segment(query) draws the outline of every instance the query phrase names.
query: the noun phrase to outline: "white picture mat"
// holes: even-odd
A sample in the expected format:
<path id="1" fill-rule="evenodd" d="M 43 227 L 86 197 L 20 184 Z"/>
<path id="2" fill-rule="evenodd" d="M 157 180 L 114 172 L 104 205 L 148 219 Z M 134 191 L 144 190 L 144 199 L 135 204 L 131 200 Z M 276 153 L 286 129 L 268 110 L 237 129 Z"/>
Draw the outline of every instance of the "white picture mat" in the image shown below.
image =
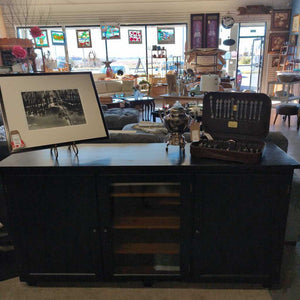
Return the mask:
<path id="1" fill-rule="evenodd" d="M 29 148 L 47 145 L 51 145 L 89 139 L 96 138 L 107 137 L 107 135 L 95 93 L 90 73 L 80 74 L 73 73 L 62 75 L 44 75 L 14 76 L 0 77 L 0 85 L 4 110 L 4 115 L 6 123 L 6 129 L 7 133 L 16 130 L 20 133 L 21 138 L 25 144 L 25 148 Z M 68 89 L 78 89 L 84 113 L 86 124 L 29 130 L 22 97 L 21 92 L 53 90 L 65 90 Z"/>

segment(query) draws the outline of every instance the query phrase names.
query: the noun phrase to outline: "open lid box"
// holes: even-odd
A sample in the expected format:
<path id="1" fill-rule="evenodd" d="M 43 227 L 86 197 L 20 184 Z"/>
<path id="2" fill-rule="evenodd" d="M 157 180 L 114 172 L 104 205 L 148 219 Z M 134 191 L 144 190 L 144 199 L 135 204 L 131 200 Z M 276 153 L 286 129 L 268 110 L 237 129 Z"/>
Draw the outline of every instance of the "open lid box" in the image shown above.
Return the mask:
<path id="1" fill-rule="evenodd" d="M 215 139 L 227 139 L 257 141 L 263 141 L 269 132 L 269 127 L 271 108 L 271 100 L 267 95 L 260 93 L 211 92 L 206 94 L 203 100 L 203 109 L 202 122 L 204 131 L 209 134 Z"/>

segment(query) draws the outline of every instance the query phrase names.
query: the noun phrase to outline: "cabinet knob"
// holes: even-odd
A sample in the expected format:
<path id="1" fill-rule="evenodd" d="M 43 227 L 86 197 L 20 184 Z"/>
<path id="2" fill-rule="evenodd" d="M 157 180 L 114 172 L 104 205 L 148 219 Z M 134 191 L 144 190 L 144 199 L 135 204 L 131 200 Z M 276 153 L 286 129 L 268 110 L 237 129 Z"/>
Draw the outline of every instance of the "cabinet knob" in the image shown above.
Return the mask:
<path id="1" fill-rule="evenodd" d="M 97 229 L 93 229 L 92 232 L 95 233 L 97 232 Z"/>
<path id="2" fill-rule="evenodd" d="M 197 228 L 195 231 L 196 236 L 197 235 L 201 233 L 200 232 Z"/>
<path id="3" fill-rule="evenodd" d="M 108 231 L 107 227 L 106 229 L 105 227 L 103 231 L 105 232 L 103 233 L 105 233 L 109 232 Z"/>

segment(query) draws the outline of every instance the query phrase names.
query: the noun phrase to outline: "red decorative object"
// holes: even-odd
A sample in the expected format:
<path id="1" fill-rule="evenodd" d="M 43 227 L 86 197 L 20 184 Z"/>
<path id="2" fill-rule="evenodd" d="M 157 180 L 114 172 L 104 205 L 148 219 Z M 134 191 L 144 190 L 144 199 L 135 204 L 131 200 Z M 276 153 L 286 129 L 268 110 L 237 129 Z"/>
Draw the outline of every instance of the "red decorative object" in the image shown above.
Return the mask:
<path id="1" fill-rule="evenodd" d="M 23 48 L 20 46 L 13 46 L 12 49 L 12 53 L 16 58 L 21 59 L 25 59 L 27 56 L 27 51 Z"/>
<path id="2" fill-rule="evenodd" d="M 41 37 L 42 35 L 42 30 L 37 26 L 35 26 L 31 28 L 30 31 L 31 34 L 33 38 Z"/>

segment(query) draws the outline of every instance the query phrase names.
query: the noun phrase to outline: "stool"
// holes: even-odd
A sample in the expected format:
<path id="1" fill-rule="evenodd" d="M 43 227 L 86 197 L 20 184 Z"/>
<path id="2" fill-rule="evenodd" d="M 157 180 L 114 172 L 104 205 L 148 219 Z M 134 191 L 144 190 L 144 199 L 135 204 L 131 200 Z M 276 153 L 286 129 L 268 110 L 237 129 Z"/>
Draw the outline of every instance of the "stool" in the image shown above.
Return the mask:
<path id="1" fill-rule="evenodd" d="M 298 119 L 297 120 L 297 131 L 299 128 L 300 122 L 298 114 L 299 109 L 299 105 L 298 104 L 290 103 L 285 103 L 287 104 L 282 104 L 277 106 L 276 109 L 276 114 L 273 125 L 276 122 L 278 115 L 283 115 L 284 120 L 285 122 L 287 116 L 288 120 L 288 127 L 290 127 L 290 116 L 292 115 L 296 115 Z"/>

